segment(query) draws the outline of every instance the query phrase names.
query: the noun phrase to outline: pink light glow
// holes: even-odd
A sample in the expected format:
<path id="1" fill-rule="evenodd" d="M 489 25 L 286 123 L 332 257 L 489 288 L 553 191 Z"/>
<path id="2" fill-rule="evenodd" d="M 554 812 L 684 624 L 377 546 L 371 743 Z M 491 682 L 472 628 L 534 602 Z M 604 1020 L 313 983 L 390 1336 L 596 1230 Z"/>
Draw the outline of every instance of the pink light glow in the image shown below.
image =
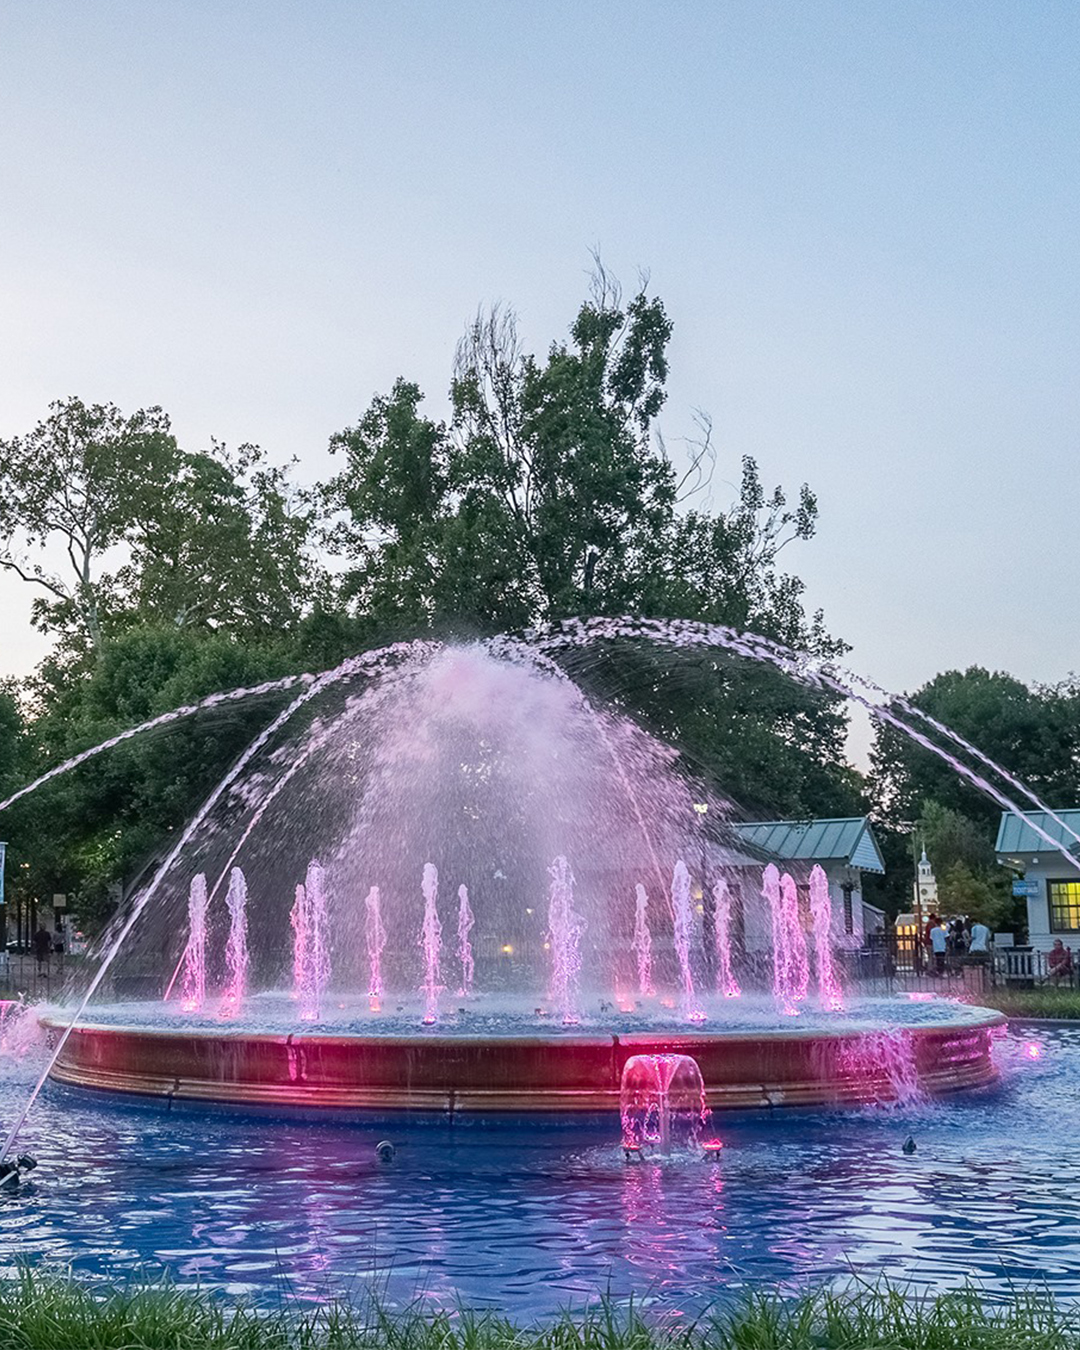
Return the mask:
<path id="1" fill-rule="evenodd" d="M 247 990 L 248 969 L 247 928 L 247 887 L 243 872 L 238 868 L 233 868 L 230 874 L 226 903 L 230 916 L 230 929 L 226 947 L 227 983 L 221 1002 L 220 1015 L 228 1017 L 236 1015 L 241 1009 Z"/>
<path id="2" fill-rule="evenodd" d="M 639 981 L 639 993 L 644 999 L 656 996 L 652 981 L 652 945 L 648 914 L 648 902 L 647 893 L 642 883 L 637 883 L 635 890 L 635 923 L 632 947 L 636 955 Z"/>
<path id="3" fill-rule="evenodd" d="M 717 989 L 727 999 L 741 996 L 741 989 L 732 972 L 730 928 L 731 916 L 731 897 L 726 879 L 720 877 L 713 886 L 713 894 L 715 905 L 715 936 L 717 963 Z"/>
<path id="4" fill-rule="evenodd" d="M 1038 1042 L 1028 1042 L 1024 1048 L 1024 1053 L 1027 1058 L 1034 1060 L 1041 1058 L 1043 1054 L 1043 1048 Z"/>
<path id="5" fill-rule="evenodd" d="M 912 991 L 907 994 L 908 999 L 913 1002 L 925 1002 L 932 1001 L 935 997 L 934 992 Z"/>
<path id="6" fill-rule="evenodd" d="M 467 887 L 463 883 L 459 887 L 458 940 L 457 954 L 461 965 L 462 975 L 459 996 L 467 997 L 471 994 L 475 966 L 469 934 L 475 921 L 469 902 Z"/>
<path id="7" fill-rule="evenodd" d="M 421 990 L 425 1000 L 424 1024 L 430 1025 L 437 1022 L 439 1014 L 439 997 L 442 990 L 440 963 L 441 937 L 441 925 L 437 910 L 438 886 L 438 871 L 432 863 L 425 863 L 423 871 L 422 888 L 425 904 L 420 942 L 424 955 L 424 982 Z"/>
<path id="8" fill-rule="evenodd" d="M 679 965 L 682 988 L 682 1006 L 684 1015 L 690 1020 L 698 1020 L 700 1011 L 696 1006 L 696 997 L 690 959 L 690 952 L 693 935 L 693 912 L 690 895 L 690 878 L 685 862 L 678 860 L 675 865 L 671 887 L 671 900 L 673 915 L 673 937 Z"/>
<path id="9" fill-rule="evenodd" d="M 576 1003 L 578 983 L 581 966 L 580 942 L 585 927 L 583 919 L 573 908 L 573 894 L 574 878 L 566 858 L 560 856 L 555 859 L 549 870 L 551 881 L 549 896 L 548 921 L 552 963 L 550 1000 L 561 1009 L 563 1024 L 574 1025 L 579 1021 Z"/>
<path id="10" fill-rule="evenodd" d="M 381 920 L 380 893 L 378 886 L 372 886 L 365 900 L 366 920 L 366 942 L 369 964 L 369 992 L 371 1011 L 379 1011 L 384 989 L 381 968 L 381 955 L 387 940 L 386 932 Z"/>
<path id="11" fill-rule="evenodd" d="M 832 945 L 832 911 L 828 880 L 824 871 L 818 864 L 811 871 L 809 884 L 810 904 L 813 927 L 816 967 L 820 999 L 823 1007 L 838 1012 L 844 1009 L 843 996 L 838 974 L 833 960 Z"/>
<path id="12" fill-rule="evenodd" d="M 196 1012 L 202 1009 L 205 997 L 205 964 L 206 916 L 208 901 L 205 875 L 201 873 L 193 878 L 190 886 L 188 904 L 188 919 L 189 933 L 184 955 L 181 991 L 181 1006 L 184 1012 Z"/>

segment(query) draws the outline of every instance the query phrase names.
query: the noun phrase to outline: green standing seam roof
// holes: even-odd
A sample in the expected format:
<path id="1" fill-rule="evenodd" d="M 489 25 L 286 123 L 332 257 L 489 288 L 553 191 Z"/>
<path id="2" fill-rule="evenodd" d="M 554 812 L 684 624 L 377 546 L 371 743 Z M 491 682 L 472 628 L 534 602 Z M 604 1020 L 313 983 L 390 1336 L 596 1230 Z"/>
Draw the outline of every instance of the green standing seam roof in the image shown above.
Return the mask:
<path id="1" fill-rule="evenodd" d="M 736 834 L 752 846 L 782 859 L 814 861 L 841 861 L 852 867 L 884 874 L 885 866 L 867 817 L 812 820 L 735 823 L 732 828 Z"/>
<path id="2" fill-rule="evenodd" d="M 1052 851 L 1052 846 L 1032 825 L 1037 826 L 1058 843 L 1062 844 L 1072 852 L 1080 855 L 1080 846 L 1074 836 L 1080 836 L 1080 809 L 1059 810 L 1054 813 L 1069 829 L 1065 828 L 1048 813 L 1043 811 L 1026 812 L 1021 815 L 1003 811 L 995 848 L 998 854 L 1035 854 Z"/>

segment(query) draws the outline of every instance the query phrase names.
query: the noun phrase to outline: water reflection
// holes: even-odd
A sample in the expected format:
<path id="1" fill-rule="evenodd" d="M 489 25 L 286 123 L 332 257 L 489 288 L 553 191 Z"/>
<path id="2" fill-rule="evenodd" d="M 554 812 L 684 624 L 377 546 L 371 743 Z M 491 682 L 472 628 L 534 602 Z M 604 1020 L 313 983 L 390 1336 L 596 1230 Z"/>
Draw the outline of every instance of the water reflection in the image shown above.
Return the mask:
<path id="1" fill-rule="evenodd" d="M 25 1144 L 42 1165 L 19 1194 L 0 1198 L 0 1272 L 10 1272 L 19 1259 L 44 1257 L 100 1276 L 167 1267 L 175 1278 L 252 1294 L 265 1301 L 358 1297 L 373 1287 L 397 1303 L 422 1295 L 435 1303 L 499 1306 L 525 1318 L 608 1292 L 688 1314 L 754 1280 L 792 1287 L 883 1272 L 928 1288 L 947 1288 L 974 1276 L 996 1287 L 1045 1281 L 1058 1297 L 1080 1298 L 1080 1153 L 1069 1147 L 1080 1091 L 1080 1029 L 1027 1031 L 1003 1039 L 997 1050 L 1007 1078 L 999 1089 L 917 1108 L 721 1117 L 722 1159 L 626 1164 L 618 1146 L 618 1128 L 502 1126 L 493 1130 L 401 1123 L 392 1132 L 398 1155 L 389 1167 L 378 1162 L 373 1149 L 387 1126 L 295 1122 L 130 1106 L 55 1089 L 31 1119 Z M 27 1075 L 6 1065 L 0 1073 L 0 1109 L 15 1110 Z M 899 1147 L 910 1132 L 919 1146 L 909 1157 Z"/>

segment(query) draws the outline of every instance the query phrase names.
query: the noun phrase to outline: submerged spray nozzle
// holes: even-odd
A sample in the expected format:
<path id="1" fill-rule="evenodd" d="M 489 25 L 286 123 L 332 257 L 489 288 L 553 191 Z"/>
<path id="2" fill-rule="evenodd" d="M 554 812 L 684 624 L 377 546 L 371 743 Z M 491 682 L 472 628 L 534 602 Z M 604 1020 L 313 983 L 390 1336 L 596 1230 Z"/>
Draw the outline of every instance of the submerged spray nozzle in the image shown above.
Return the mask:
<path id="1" fill-rule="evenodd" d="M 22 1174 L 34 1170 L 38 1165 L 36 1159 L 28 1154 L 21 1154 L 12 1159 L 7 1159 L 0 1162 L 0 1187 L 14 1188 L 19 1184 Z"/>

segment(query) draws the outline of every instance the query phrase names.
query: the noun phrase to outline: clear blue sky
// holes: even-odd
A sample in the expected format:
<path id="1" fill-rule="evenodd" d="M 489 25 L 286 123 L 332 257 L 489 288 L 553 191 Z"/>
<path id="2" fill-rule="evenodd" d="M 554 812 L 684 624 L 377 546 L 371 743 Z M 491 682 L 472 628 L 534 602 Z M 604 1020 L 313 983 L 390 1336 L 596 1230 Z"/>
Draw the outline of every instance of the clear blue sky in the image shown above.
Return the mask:
<path id="1" fill-rule="evenodd" d="M 666 437 L 688 433 L 694 406 L 712 412 L 722 456 L 715 493 L 721 502 L 745 452 L 757 455 L 768 483 L 810 481 L 821 499 L 820 537 L 788 555 L 833 629 L 854 644 L 851 664 L 892 687 L 913 688 L 940 669 L 977 662 L 1049 682 L 1080 666 L 1075 547 L 1080 411 L 1077 270 L 1080 133 L 1080 7 L 1072 1 L 716 0 L 706 3 L 300 2 L 7 0 L 0 13 L 0 436 L 27 430 L 59 396 L 166 407 L 185 445 L 256 440 L 278 458 L 297 454 L 309 479 L 327 469 L 326 441 L 400 373 L 417 379 L 442 409 L 454 341 L 478 303 L 503 298 L 519 308 L 525 342 L 540 349 L 564 330 L 583 294 L 591 245 L 627 283 L 647 267 L 675 322 Z M 29 591 L 0 577 L 0 673 L 24 672 L 44 649 L 28 627 Z"/>

